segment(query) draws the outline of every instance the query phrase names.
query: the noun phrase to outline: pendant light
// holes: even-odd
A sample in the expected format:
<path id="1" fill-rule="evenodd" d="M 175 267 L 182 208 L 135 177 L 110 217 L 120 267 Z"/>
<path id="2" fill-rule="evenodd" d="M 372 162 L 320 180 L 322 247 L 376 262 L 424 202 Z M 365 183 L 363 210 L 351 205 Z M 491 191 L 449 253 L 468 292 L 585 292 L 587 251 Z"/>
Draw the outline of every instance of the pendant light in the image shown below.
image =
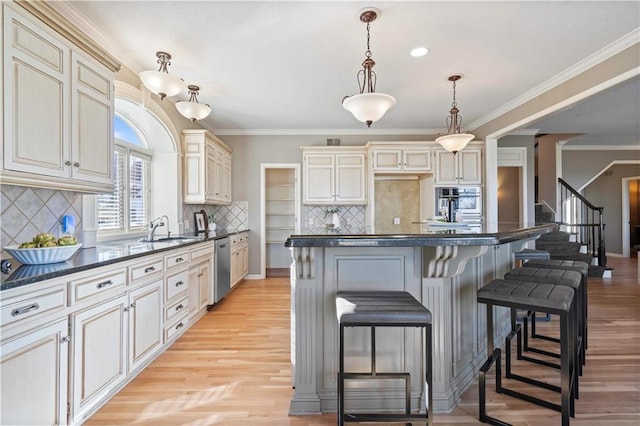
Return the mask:
<path id="1" fill-rule="evenodd" d="M 356 119 L 367 124 L 369 128 L 373 122 L 380 120 L 389 109 L 395 105 L 396 101 L 394 97 L 387 94 L 375 92 L 377 75 L 372 69 L 375 65 L 370 48 L 370 23 L 376 20 L 380 12 L 377 8 L 369 8 L 362 11 L 360 15 L 360 21 L 366 23 L 367 33 L 367 49 L 365 53 L 365 61 L 362 63 L 363 69 L 358 72 L 357 79 L 359 84 L 360 94 L 345 97 L 342 102 L 344 108 L 353 114 Z"/>
<path id="2" fill-rule="evenodd" d="M 141 72 L 139 76 L 146 88 L 152 92 L 159 95 L 162 101 L 167 96 L 173 96 L 185 90 L 185 84 L 183 80 L 175 76 L 170 75 L 167 68 L 171 63 L 171 56 L 168 52 L 156 51 L 157 63 L 160 64 L 159 70 L 155 71 L 150 70 Z"/>
<path id="3" fill-rule="evenodd" d="M 206 117 L 210 114 L 211 110 L 210 106 L 206 104 L 198 103 L 197 96 L 199 93 L 199 86 L 193 85 L 188 85 L 188 92 L 190 96 L 189 101 L 180 101 L 176 102 L 176 107 L 180 114 L 194 122 L 202 119 Z"/>
<path id="4" fill-rule="evenodd" d="M 461 79 L 461 75 L 453 75 L 448 78 L 449 81 L 453 82 L 453 100 L 452 107 L 450 111 L 450 116 L 446 119 L 448 128 L 446 135 L 438 136 L 435 141 L 439 143 L 445 149 L 455 155 L 458 151 L 462 150 L 474 137 L 474 135 L 469 133 L 461 133 L 460 128 L 462 121 L 462 117 L 458 115 L 459 111 L 456 101 L 456 81 Z"/>

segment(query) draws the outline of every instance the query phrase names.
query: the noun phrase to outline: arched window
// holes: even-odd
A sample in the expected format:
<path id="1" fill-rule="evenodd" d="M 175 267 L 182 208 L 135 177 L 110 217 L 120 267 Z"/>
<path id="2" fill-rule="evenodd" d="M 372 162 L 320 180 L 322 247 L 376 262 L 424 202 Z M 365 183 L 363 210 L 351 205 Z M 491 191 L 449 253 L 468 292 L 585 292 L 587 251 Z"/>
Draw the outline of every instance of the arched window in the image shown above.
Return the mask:
<path id="1" fill-rule="evenodd" d="M 114 131 L 115 145 L 113 161 L 114 192 L 110 194 L 102 194 L 98 196 L 98 231 L 101 235 L 112 234 L 118 234 L 144 231 L 150 219 L 151 195 L 151 151 L 142 134 L 134 125 L 125 118 L 117 114 L 114 117 Z"/>

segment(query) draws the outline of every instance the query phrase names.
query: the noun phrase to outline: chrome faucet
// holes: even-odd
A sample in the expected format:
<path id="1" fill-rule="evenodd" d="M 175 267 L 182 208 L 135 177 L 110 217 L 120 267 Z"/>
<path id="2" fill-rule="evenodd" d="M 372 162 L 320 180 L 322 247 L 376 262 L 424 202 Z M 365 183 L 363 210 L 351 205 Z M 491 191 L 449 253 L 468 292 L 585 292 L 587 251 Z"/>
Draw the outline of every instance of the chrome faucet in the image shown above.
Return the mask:
<path id="1" fill-rule="evenodd" d="M 153 241 L 154 234 L 157 228 L 160 227 L 167 225 L 168 227 L 168 216 L 164 215 L 152 220 L 149 225 L 149 229 L 147 237 L 147 241 Z M 166 222 L 163 221 L 163 219 L 166 219 Z"/>

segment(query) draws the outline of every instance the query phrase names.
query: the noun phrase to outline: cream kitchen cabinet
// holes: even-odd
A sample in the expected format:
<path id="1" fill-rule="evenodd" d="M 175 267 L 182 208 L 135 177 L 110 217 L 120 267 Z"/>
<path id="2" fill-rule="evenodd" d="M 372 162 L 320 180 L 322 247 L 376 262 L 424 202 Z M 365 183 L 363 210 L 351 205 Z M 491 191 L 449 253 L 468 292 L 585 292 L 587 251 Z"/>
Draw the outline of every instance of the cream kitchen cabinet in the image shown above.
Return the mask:
<path id="1" fill-rule="evenodd" d="M 163 347 L 163 280 L 159 279 L 130 291 L 128 312 L 129 318 L 128 369 L 132 372 L 155 356 Z"/>
<path id="2" fill-rule="evenodd" d="M 432 150 L 425 148 L 376 148 L 372 149 L 373 167 L 374 173 L 424 173 L 431 172 L 432 168 L 431 163 L 431 156 Z"/>
<path id="3" fill-rule="evenodd" d="M 71 315 L 73 327 L 71 376 L 71 406 L 72 424 L 81 424 L 85 417 L 115 389 L 124 382 L 127 376 L 127 334 L 128 326 L 127 313 L 130 305 L 128 296 L 124 292 L 119 296 L 105 302 L 100 302 L 89 308 Z"/>
<path id="4" fill-rule="evenodd" d="M 52 280 L 38 284 L 38 289 L 34 291 L 26 291 L 22 288 L 5 290 L 0 294 L 1 302 L 0 343 L 0 378 L 1 389 L 0 408 L 0 424 L 67 424 L 67 418 L 69 323 L 67 311 L 67 290 L 65 281 Z"/>
<path id="5" fill-rule="evenodd" d="M 329 205 L 345 205 L 366 204 L 366 156 L 364 151 L 357 150 L 343 151 L 336 151 L 337 147 L 331 147 L 331 150 L 317 148 L 312 151 L 304 150 L 303 155 L 303 200 L 304 204 Z"/>
<path id="6" fill-rule="evenodd" d="M 186 204 L 231 204 L 232 149 L 222 141 L 206 130 L 183 130 L 184 165 L 183 169 L 184 177 L 183 199 Z"/>
<path id="7" fill-rule="evenodd" d="M 66 316 L 57 321 L 45 324 L 31 332 L 4 340 L 0 346 L 1 362 L 1 387 L 0 424 L 7 425 L 23 424 L 28 425 L 58 425 L 67 423 L 67 395 L 68 333 L 68 320 Z"/>
<path id="8" fill-rule="evenodd" d="M 442 186 L 451 185 L 464 185 L 471 184 L 476 185 L 482 183 L 482 166 L 481 162 L 482 154 L 482 150 L 478 148 L 465 148 L 455 155 L 445 150 L 438 150 L 435 152 L 436 160 L 436 169 L 434 177 L 434 184 Z"/>
<path id="9" fill-rule="evenodd" d="M 249 258 L 249 232 L 243 232 L 238 234 L 237 234 L 230 237 L 231 263 L 231 288 L 237 284 L 248 274 Z"/>
<path id="10" fill-rule="evenodd" d="M 96 59 L 18 6 L 5 3 L 3 9 L 4 123 L 2 183 L 89 192 L 112 192 L 113 123 L 114 105 L 114 73 L 120 66 L 115 64 L 109 65 Z"/>
<path id="11" fill-rule="evenodd" d="M 193 322 L 206 313 L 209 302 L 214 300 L 214 268 L 213 264 L 214 252 L 214 244 L 211 242 L 201 244 L 189 250 L 189 318 Z"/>
<path id="12" fill-rule="evenodd" d="M 193 321 L 206 312 L 207 303 L 208 299 L 209 283 L 211 279 L 211 260 L 207 260 L 195 265 L 189 267 L 189 317 L 190 321 Z"/>

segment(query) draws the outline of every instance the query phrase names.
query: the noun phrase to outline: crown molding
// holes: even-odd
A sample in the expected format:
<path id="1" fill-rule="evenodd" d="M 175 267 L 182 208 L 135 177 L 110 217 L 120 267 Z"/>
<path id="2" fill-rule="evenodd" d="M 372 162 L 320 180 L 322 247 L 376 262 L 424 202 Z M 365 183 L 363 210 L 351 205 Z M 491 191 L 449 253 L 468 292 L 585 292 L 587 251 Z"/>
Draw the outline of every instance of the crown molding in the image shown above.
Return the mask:
<path id="1" fill-rule="evenodd" d="M 613 150 L 618 151 L 622 150 L 627 151 L 640 151 L 640 141 L 635 145 L 608 145 L 604 144 L 600 145 L 567 145 L 569 144 L 562 145 L 562 151 L 609 151 Z"/>
<path id="2" fill-rule="evenodd" d="M 556 75 L 518 97 L 507 103 L 500 108 L 469 124 L 466 128 L 471 131 L 493 120 L 518 107 L 582 73 L 628 48 L 639 43 L 640 35 L 640 26 L 622 37 Z"/>
<path id="3" fill-rule="evenodd" d="M 434 135 L 446 132 L 446 130 L 438 129 L 372 129 L 364 128 L 362 129 L 217 129 L 214 134 L 221 135 L 225 135 L 268 136 L 348 136 L 371 135 Z"/>

